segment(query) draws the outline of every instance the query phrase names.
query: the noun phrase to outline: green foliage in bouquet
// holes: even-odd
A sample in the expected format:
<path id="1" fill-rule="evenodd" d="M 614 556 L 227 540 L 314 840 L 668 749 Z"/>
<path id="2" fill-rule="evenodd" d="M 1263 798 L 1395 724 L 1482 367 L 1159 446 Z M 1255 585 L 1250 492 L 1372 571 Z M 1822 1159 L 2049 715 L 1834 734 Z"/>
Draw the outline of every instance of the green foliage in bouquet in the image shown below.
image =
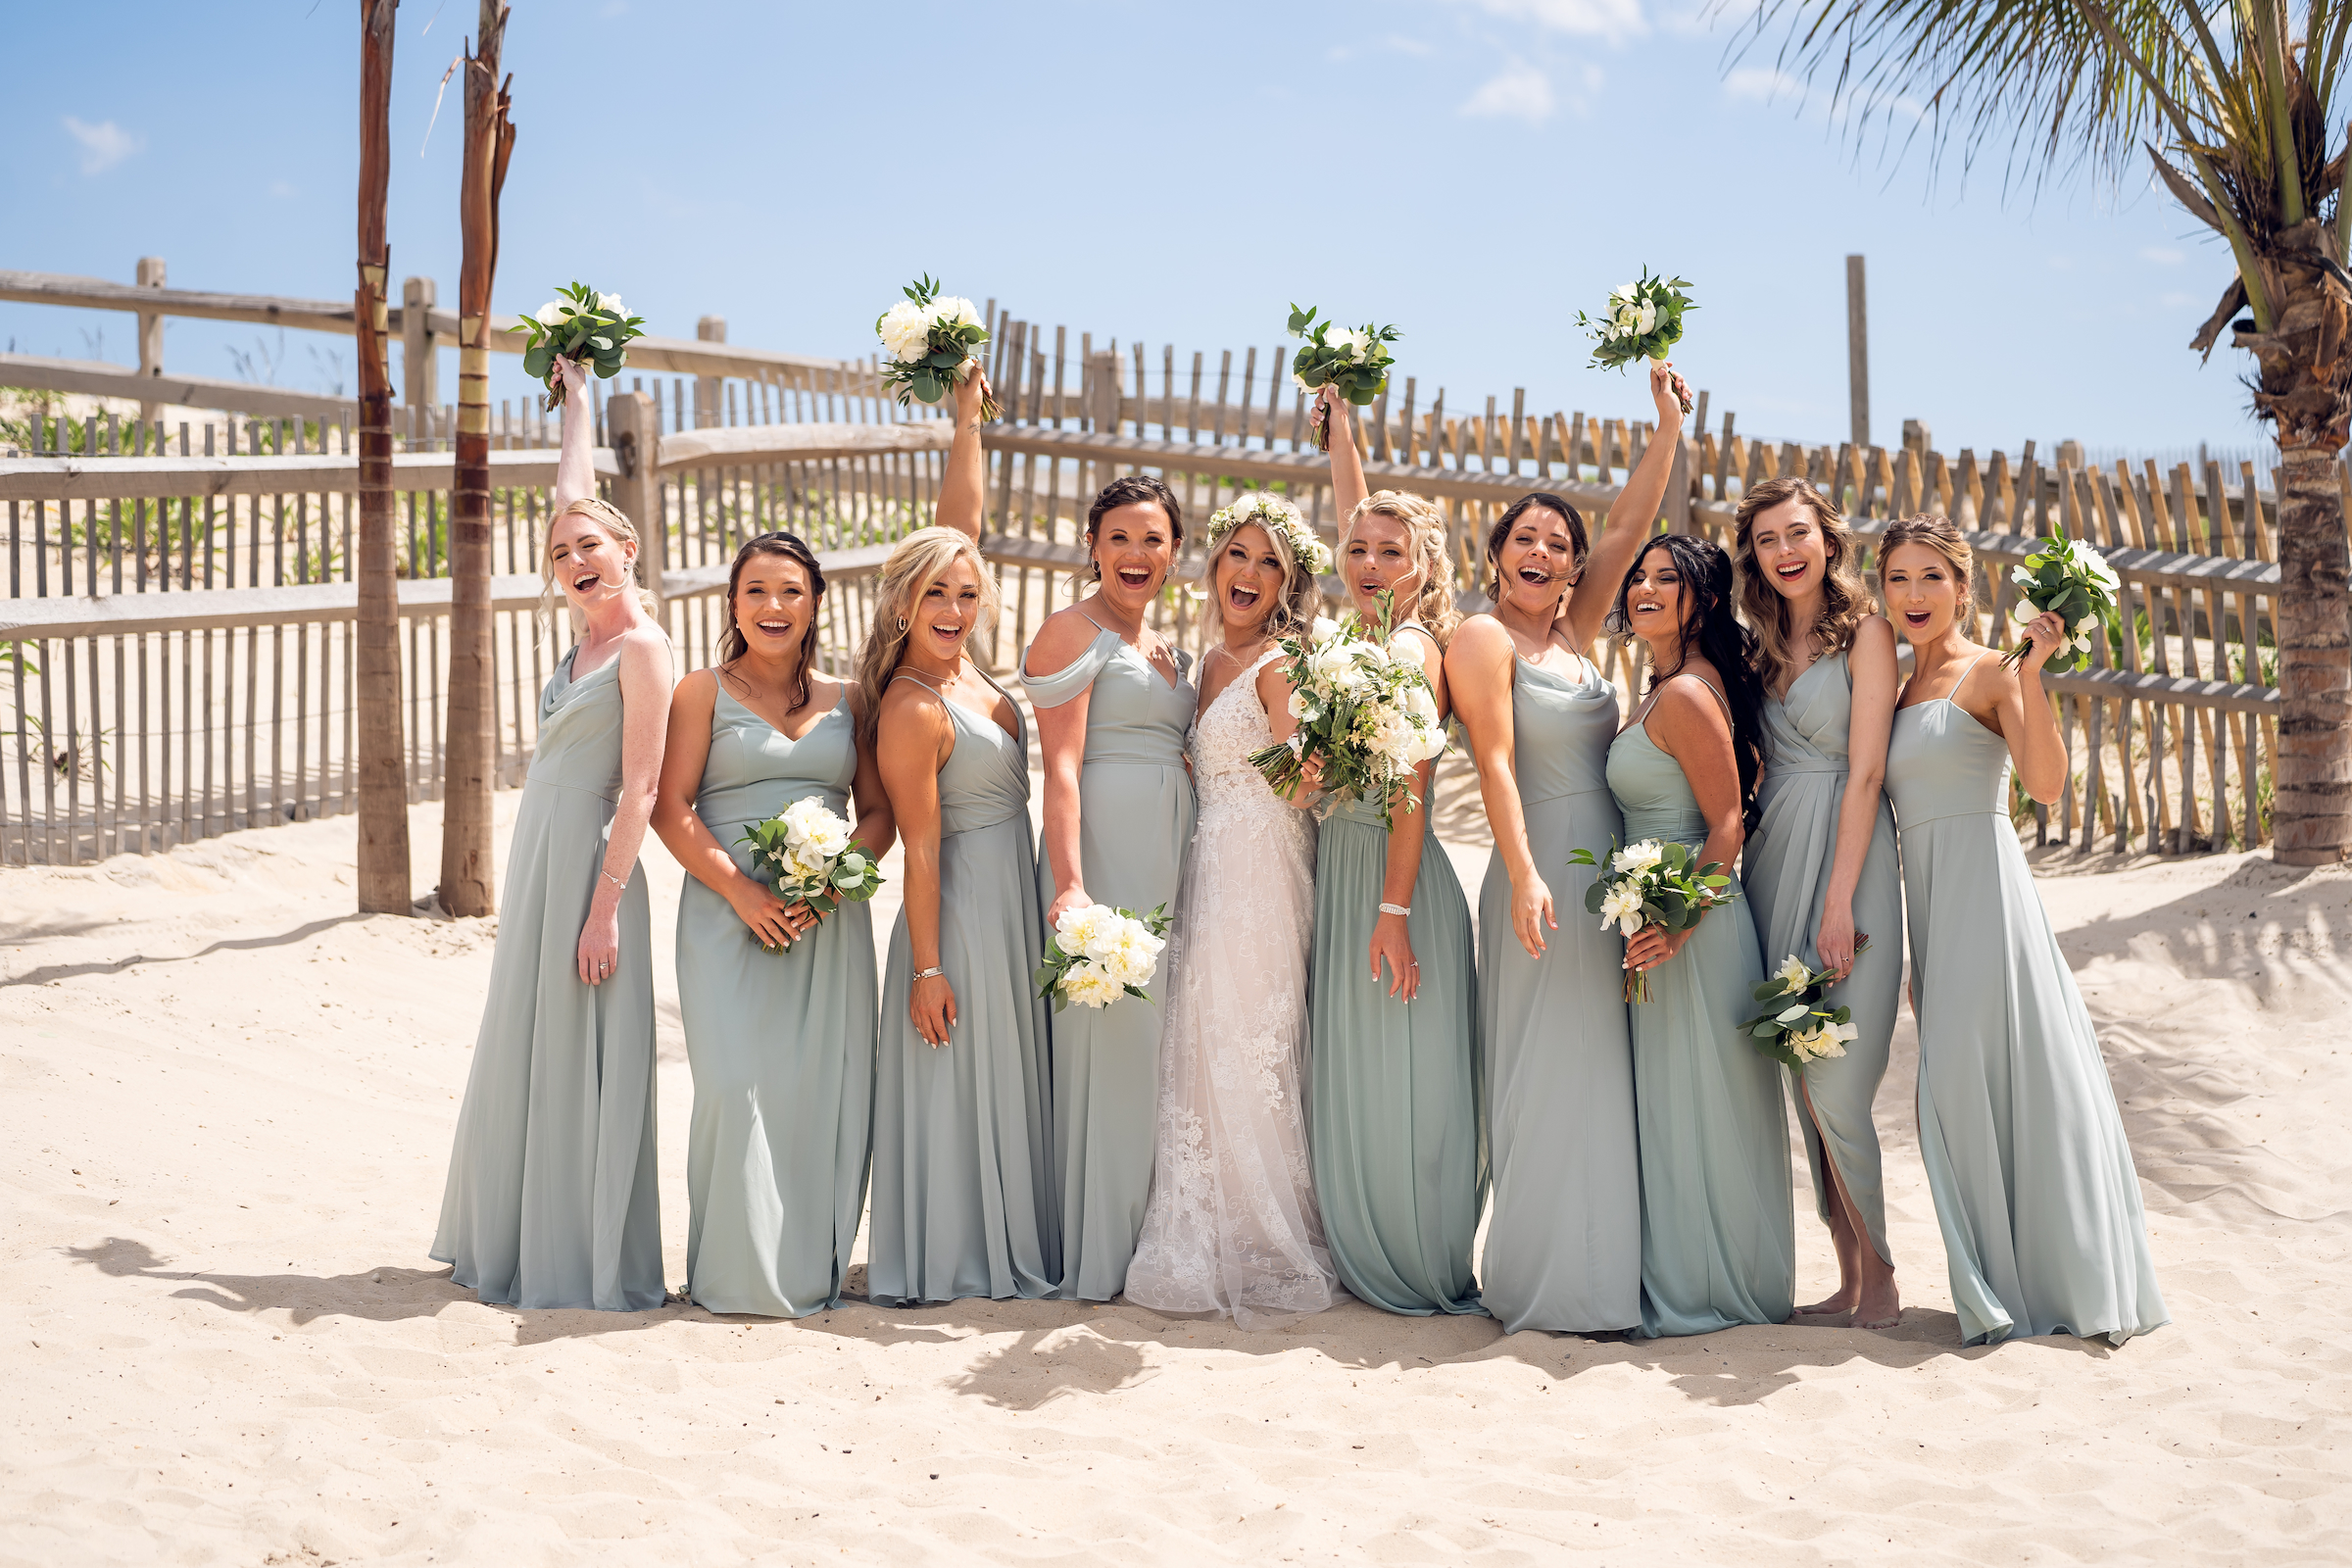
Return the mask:
<path id="1" fill-rule="evenodd" d="M 643 333 L 643 318 L 627 315 L 618 295 L 601 294 L 576 280 L 511 330 L 529 334 L 524 354 L 524 371 L 550 388 L 544 406 L 551 411 L 564 403 L 564 387 L 556 367 L 557 359 L 571 359 L 601 378 L 612 379 L 626 364 L 625 346 Z"/>
<path id="2" fill-rule="evenodd" d="M 737 842 L 751 847 L 756 870 L 769 872 L 776 896 L 787 905 L 804 902 L 820 919 L 834 912 L 843 903 L 867 902 L 883 883 L 877 858 L 853 839 L 831 856 L 822 856 L 812 845 L 809 821 L 789 808 L 783 815 L 750 825 Z M 825 827 L 846 837 L 847 824 L 824 810 Z M 795 807 L 815 806 L 822 811 L 821 802 L 798 802 Z"/>
<path id="3" fill-rule="evenodd" d="M 2121 580 L 2096 551 L 2061 532 L 2038 541 L 2035 551 L 2012 569 L 2012 582 L 2020 589 L 2020 599 L 2009 613 L 2012 623 L 2021 628 L 2042 612 L 2056 612 L 2066 624 L 2065 638 L 2043 666 L 2053 673 L 2065 673 L 2087 662 L 2094 628 L 2113 622 L 2121 633 L 2116 599 Z M 2033 644 L 2027 637 L 2002 658 L 2003 666 L 2015 668 Z"/>
<path id="4" fill-rule="evenodd" d="M 1686 291 L 1691 286 L 1687 279 L 1650 274 L 1644 265 L 1640 278 L 1614 289 L 1602 317 L 1595 318 L 1579 312 L 1577 322 L 1594 341 L 1591 364 L 1600 368 L 1619 368 L 1641 360 L 1664 360 L 1684 334 L 1684 314 L 1696 308 Z M 1684 413 L 1691 412 L 1689 402 L 1684 402 Z"/>
<path id="5" fill-rule="evenodd" d="M 1369 324 L 1349 329 L 1328 321 L 1318 321 L 1316 309 L 1292 305 L 1287 331 L 1304 341 L 1293 359 L 1294 383 L 1303 391 L 1315 393 L 1327 385 L 1355 407 L 1369 406 L 1387 388 L 1389 371 L 1395 361 L 1386 346 L 1401 337 L 1397 327 Z M 1318 450 L 1329 451 L 1329 412 L 1318 402 L 1310 419 Z"/>
<path id="6" fill-rule="evenodd" d="M 989 341 L 990 333 L 969 299 L 942 295 L 942 285 L 926 274 L 903 290 L 905 298 L 877 318 L 876 332 L 891 357 L 881 365 L 881 381 L 894 389 L 902 408 L 911 400 L 936 405 L 979 367 L 978 350 Z M 994 421 L 1001 410 L 992 396 L 983 402 L 982 418 Z"/>
<path id="7" fill-rule="evenodd" d="M 1672 936 L 1693 927 L 1708 910 L 1740 897 L 1719 861 L 1696 862 L 1694 854 L 1680 841 L 1652 839 L 1618 848 L 1613 841 L 1606 864 L 1589 849 L 1571 852 L 1567 863 L 1594 866 L 1597 875 L 1583 899 L 1588 912 L 1600 915 L 1603 930 L 1614 924 L 1627 939 L 1653 925 Z M 1646 1003 L 1652 999 L 1644 973 L 1629 970 L 1624 993 L 1628 1002 Z"/>
<path id="8" fill-rule="evenodd" d="M 1812 1060 L 1843 1056 L 1845 1044 L 1856 1037 L 1850 1006 L 1823 1007 L 1826 992 L 1840 978 L 1830 972 L 1809 970 L 1792 955 L 1774 975 L 1752 989 L 1753 999 L 1766 1009 L 1739 1025 L 1758 1052 L 1792 1068 L 1801 1068 Z M 1853 952 L 1858 956 L 1869 949 L 1869 937 L 1859 935 Z"/>
<path id="9" fill-rule="evenodd" d="M 1301 783 L 1309 760 L 1318 763 L 1320 786 L 1334 798 L 1377 802 L 1384 827 L 1393 826 L 1394 808 L 1400 799 L 1408 811 L 1416 808 L 1411 790 L 1413 768 L 1442 755 L 1447 740 L 1424 670 L 1417 658 L 1394 656 L 1389 645 L 1395 595 L 1385 590 L 1377 596 L 1380 613 L 1376 624 L 1351 613 L 1338 620 L 1318 616 L 1311 626 L 1279 641 L 1292 694 L 1289 710 L 1299 722 L 1289 741 L 1256 750 L 1248 758 L 1276 792 L 1290 799 Z"/>

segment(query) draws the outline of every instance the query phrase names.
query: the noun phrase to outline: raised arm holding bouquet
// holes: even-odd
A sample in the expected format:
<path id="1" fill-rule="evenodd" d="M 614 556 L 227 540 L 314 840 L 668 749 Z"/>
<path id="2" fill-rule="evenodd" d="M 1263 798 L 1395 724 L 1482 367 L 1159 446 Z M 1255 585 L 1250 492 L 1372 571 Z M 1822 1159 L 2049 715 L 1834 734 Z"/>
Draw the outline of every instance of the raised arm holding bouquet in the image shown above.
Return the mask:
<path id="1" fill-rule="evenodd" d="M 990 332 L 970 300 L 942 294 L 940 284 L 926 275 L 904 289 L 905 298 L 878 317 L 875 329 L 890 358 L 881 365 L 882 383 L 895 389 L 899 403 L 904 407 L 911 400 L 934 405 L 980 370 L 979 351 L 989 340 Z M 985 421 L 997 418 L 1001 410 L 984 391 L 980 416 Z"/>
<path id="2" fill-rule="evenodd" d="M 1302 391 L 1318 393 L 1309 420 L 1319 451 L 1331 449 L 1331 409 L 1338 400 L 1357 407 L 1370 406 L 1386 388 L 1394 358 L 1386 347 L 1401 335 L 1394 325 L 1348 328 L 1316 319 L 1316 309 L 1292 307 L 1287 331 L 1304 341 L 1293 360 L 1294 383 Z"/>
<path id="3" fill-rule="evenodd" d="M 1593 319 L 1580 312 L 1576 321 L 1595 340 L 1591 363 L 1595 367 L 1620 368 L 1639 360 L 1664 361 L 1682 337 L 1684 313 L 1696 308 L 1687 295 L 1688 279 L 1651 275 L 1645 266 L 1640 278 L 1614 289 L 1602 317 Z M 1687 415 L 1691 408 L 1686 392 L 1681 406 Z"/>
<path id="4" fill-rule="evenodd" d="M 548 386 L 544 407 L 552 411 L 564 403 L 568 384 L 559 370 L 559 362 L 569 362 L 594 372 L 599 378 L 610 379 L 626 364 L 625 345 L 643 334 L 641 318 L 627 315 L 618 295 L 600 293 L 576 280 L 510 330 L 528 334 L 523 363 L 526 372 Z"/>

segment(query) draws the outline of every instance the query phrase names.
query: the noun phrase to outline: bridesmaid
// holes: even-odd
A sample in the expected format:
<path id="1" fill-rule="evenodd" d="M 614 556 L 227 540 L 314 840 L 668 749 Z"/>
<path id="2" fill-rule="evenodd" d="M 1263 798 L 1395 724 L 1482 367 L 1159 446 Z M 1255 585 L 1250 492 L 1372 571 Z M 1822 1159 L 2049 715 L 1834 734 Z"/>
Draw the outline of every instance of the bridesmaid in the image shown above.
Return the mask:
<path id="1" fill-rule="evenodd" d="M 636 865 L 661 773 L 671 685 L 670 648 L 635 581 L 639 536 L 625 516 L 596 497 L 588 393 L 578 367 L 559 361 L 568 393 L 543 576 L 584 620 L 587 635 L 561 660 L 541 696 L 538 736 L 514 827 L 490 982 L 431 1254 L 485 1302 L 530 1308 L 653 1309 L 665 1298 L 656 1177 L 654 1001 L 647 885 Z"/>
<path id="2" fill-rule="evenodd" d="M 1463 621 L 1444 660 L 1447 687 L 1466 731 L 1495 847 L 1480 893 L 1478 987 L 1494 1196 L 1483 1258 L 1482 1300 L 1509 1334 L 1524 1329 L 1591 1333 L 1633 1329 L 1640 1324 L 1640 1203 L 1632 1059 L 1623 995 L 1623 940 L 1585 914 L 1577 876 L 1564 937 L 1544 870 L 1562 875 L 1571 850 L 1604 851 L 1623 831 L 1604 769 L 1619 718 L 1617 692 L 1586 655 L 1608 609 L 1607 588 L 1623 576 L 1659 512 L 1682 422 L 1680 378 L 1663 363 L 1649 371 L 1659 426 L 1590 553 L 1584 518 L 1565 499 L 1539 492 L 1510 506 L 1489 533 L 1487 559 L 1494 609 Z M 1575 591 L 1588 572 L 1599 585 L 1590 594 Z"/>
<path id="3" fill-rule="evenodd" d="M 2034 801 L 2057 801 L 2069 776 L 2065 749 L 2040 673 L 2063 629 L 2057 615 L 2042 613 L 2024 628 L 2031 644 L 2014 673 L 1972 639 L 1971 554 L 1962 532 L 1941 516 L 1894 521 L 1879 544 L 1883 586 L 1889 610 L 1915 657 L 1894 716 L 1886 769 L 1900 832 L 1912 962 L 1912 1003 L 1920 1033 L 1919 1113 L 1922 1152 L 1941 1231 L 1964 1345 L 2061 1333 L 2121 1343 L 2170 1321 L 2155 1279 L 2136 1174 L 2097 1039 L 2007 816 L 2010 766 Z"/>
<path id="4" fill-rule="evenodd" d="M 845 815 L 856 799 L 855 840 L 875 857 L 889 850 L 894 831 L 857 688 L 813 667 L 825 584 L 817 559 L 797 535 L 771 531 L 744 542 L 730 568 L 716 665 L 687 675 L 674 694 L 655 829 L 692 877 L 681 892 L 675 944 L 680 1008 L 695 1092 L 688 1154 L 688 1297 L 710 1311 L 793 1318 L 837 1305 L 865 1199 L 877 1002 L 870 909 L 851 903 L 820 921 L 804 902 L 787 906 L 754 872 L 744 831 L 806 799 Z"/>
<path id="5" fill-rule="evenodd" d="M 1344 1284 L 1361 1298 L 1396 1314 L 1485 1314 L 1470 1261 L 1487 1177 L 1481 1126 L 1474 951 L 1468 907 L 1449 858 L 1428 824 L 1431 762 L 1417 768 L 1411 810 L 1399 803 L 1386 831 L 1374 803 L 1343 803 L 1321 825 L 1317 855 L 1310 1016 L 1312 1047 L 1310 1148 L 1329 1250 Z M 1359 615 L 1375 617 L 1382 589 L 1395 594 L 1394 650 L 1422 662 L 1442 714 L 1449 710 L 1442 649 L 1456 620 L 1445 519 L 1425 498 L 1394 491 L 1367 495 L 1349 406 L 1329 397 L 1332 481 L 1344 528 L 1338 571 Z"/>
<path id="6" fill-rule="evenodd" d="M 967 656 L 969 638 L 998 621 L 998 585 L 967 531 L 939 525 L 918 530 L 895 546 L 877 580 L 875 619 L 858 661 L 858 685 L 904 857 L 903 906 L 888 947 L 876 1078 L 868 1297 L 879 1305 L 908 1305 L 969 1297 L 1045 1298 L 1060 1273 L 1049 1146 L 1046 1013 L 1031 977 L 1042 958 L 1042 921 L 1033 877 L 1025 732 L 1017 706 Z"/>
<path id="7" fill-rule="evenodd" d="M 1647 976 L 1652 1000 L 1630 1007 L 1642 1198 L 1641 1336 L 1686 1335 L 1788 1318 L 1793 1297 L 1793 1220 L 1787 1124 L 1777 1064 L 1754 1050 L 1738 1023 L 1751 1012 L 1761 968 L 1749 907 L 1735 900 L 1676 936 L 1647 926 L 1627 943 L 1625 967 Z M 1736 864 L 1752 818 L 1762 735 L 1762 693 L 1752 665 L 1752 637 L 1734 618 L 1732 563 L 1719 546 L 1695 536 L 1666 534 L 1648 543 L 1618 590 L 1609 629 L 1643 640 L 1654 670 L 1644 703 L 1611 745 L 1605 776 L 1623 815 L 1626 840 L 1679 841 L 1726 869 Z"/>
<path id="8" fill-rule="evenodd" d="M 1189 658 L 1145 626 L 1146 612 L 1164 585 L 1183 540 L 1181 505 L 1155 476 L 1114 478 L 1091 504 L 1086 533 L 1094 591 L 1044 621 L 1024 660 L 1020 678 L 1037 715 L 1044 769 L 1044 820 L 1036 875 L 1049 929 L 1067 911 L 1098 903 L 1143 914 L 1174 903 L 1197 808 L 1183 750 L 1198 701 Z M 1069 1007 L 1052 1016 L 1054 1171 L 1059 1205 L 1063 1298 L 1105 1301 L 1120 1294 L 1146 1212 L 1152 1171 L 1165 988 L 1155 985 L 1151 1002 L 1127 999 L 1101 1009 Z"/>
<path id="9" fill-rule="evenodd" d="M 1790 1071 L 1820 1217 L 1831 1229 L 1841 1276 L 1835 1296 L 1795 1310 L 1800 1317 L 1850 1313 L 1854 1328 L 1888 1329 L 1900 1321 L 1899 1298 L 1886 1233 L 1884 1187 L 1873 1102 L 1887 1063 L 1902 970 L 1901 897 L 1893 819 L 1883 793 L 1886 748 L 1898 681 L 1893 633 L 1860 576 L 1860 554 L 1837 506 L 1801 477 L 1780 475 L 1749 488 L 1737 511 L 1737 548 L 1741 609 L 1757 639 L 1755 668 L 1765 691 L 1766 762 L 1758 798 L 1760 820 L 1746 847 L 1742 881 L 1768 971 L 1788 957 L 1845 977 L 1826 994 L 1828 1005 L 1848 1004 L 1857 1036 L 1840 1055 Z"/>

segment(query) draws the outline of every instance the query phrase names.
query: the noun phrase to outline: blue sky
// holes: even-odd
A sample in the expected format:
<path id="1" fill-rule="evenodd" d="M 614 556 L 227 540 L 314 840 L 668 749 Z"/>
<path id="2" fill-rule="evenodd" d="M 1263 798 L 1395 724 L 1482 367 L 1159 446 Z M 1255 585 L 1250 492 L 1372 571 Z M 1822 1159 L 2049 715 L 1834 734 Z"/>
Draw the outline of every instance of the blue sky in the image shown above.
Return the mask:
<path id="1" fill-rule="evenodd" d="M 1851 145 L 1759 49 L 1736 58 L 1737 26 L 1656 0 L 1339 0 L 841 5 L 708 0 L 516 0 L 506 46 L 520 136 L 506 192 L 498 308 L 526 311 L 574 274 L 623 295 L 656 332 L 691 337 L 698 315 L 724 315 L 732 341 L 830 355 L 867 352 L 873 316 L 920 270 L 1047 323 L 1181 350 L 1275 346 L 1290 300 L 1401 325 L 1400 368 L 1461 409 L 1526 386 L 1532 410 L 1644 413 L 1634 382 L 1590 368 L 1569 320 L 1645 264 L 1691 277 L 1699 304 L 1678 363 L 1751 433 L 1819 439 L 1845 433 L 1844 254 L 1869 256 L 1874 435 L 1922 416 L 1946 450 L 2066 438 L 2139 450 L 2258 441 L 2229 350 L 2202 368 L 2184 345 L 2229 278 L 2228 255 L 2135 172 L 2116 188 L 2082 178 L 2006 194 L 1997 153 L 1972 172 Z M 94 3 L 24 10 L 10 22 L 16 72 L 0 108 L 0 267 L 129 279 L 137 256 L 162 254 L 177 286 L 323 297 L 349 294 L 353 272 L 358 8 L 352 0 L 204 6 Z M 426 141 L 437 82 L 476 19 L 470 0 L 402 0 L 393 112 L 392 232 L 395 274 L 431 273 L 455 301 L 458 84 Z M 129 318 L 0 304 L 0 343 L 24 352 L 135 360 Z M 251 327 L 175 322 L 166 363 L 192 373 L 238 374 L 232 352 L 277 347 Z M 291 333 L 274 371 L 280 385 L 317 388 L 349 371 L 349 342 Z M 501 393 L 524 388 L 510 360 Z"/>

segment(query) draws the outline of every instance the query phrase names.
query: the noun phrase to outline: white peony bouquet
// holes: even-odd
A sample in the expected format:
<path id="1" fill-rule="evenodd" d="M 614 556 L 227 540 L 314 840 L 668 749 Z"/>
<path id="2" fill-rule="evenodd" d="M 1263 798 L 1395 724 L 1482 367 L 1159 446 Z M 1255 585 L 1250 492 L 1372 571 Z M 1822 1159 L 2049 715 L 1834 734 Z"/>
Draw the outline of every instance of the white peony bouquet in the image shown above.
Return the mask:
<path id="1" fill-rule="evenodd" d="M 1812 1061 L 1843 1056 L 1845 1044 L 1856 1038 L 1850 1006 L 1822 1007 L 1826 992 L 1838 978 L 1827 971 L 1811 971 L 1792 954 L 1773 976 L 1752 989 L 1755 1002 L 1767 1004 L 1764 1012 L 1740 1024 L 1758 1052 L 1796 1069 Z M 1860 935 L 1853 950 L 1857 956 L 1869 948 L 1869 937 Z"/>
<path id="2" fill-rule="evenodd" d="M 775 895 L 788 904 L 804 902 L 821 918 L 844 903 L 869 901 L 882 884 L 877 859 L 854 840 L 852 825 L 814 796 L 793 802 L 778 816 L 751 825 L 737 842 L 751 846 L 755 869 L 772 873 Z"/>
<path id="3" fill-rule="evenodd" d="M 936 405 L 979 367 L 976 351 L 989 340 L 989 331 L 970 299 L 942 295 L 940 284 L 926 275 L 903 291 L 906 297 L 877 318 L 876 331 L 889 356 L 880 368 L 883 383 L 897 389 L 898 402 L 904 407 L 910 399 Z M 992 395 L 983 403 L 982 417 L 993 421 L 1001 413 Z"/>
<path id="4" fill-rule="evenodd" d="M 1419 763 L 1439 758 L 1447 744 L 1435 700 L 1418 659 L 1393 655 L 1386 630 L 1393 612 L 1393 595 L 1380 595 L 1381 620 L 1376 628 L 1351 613 L 1339 621 L 1318 615 L 1306 632 L 1282 639 L 1278 645 L 1287 657 L 1286 673 L 1294 690 L 1288 707 L 1299 723 L 1288 742 L 1257 750 L 1249 760 L 1286 799 L 1298 787 L 1310 760 L 1319 761 L 1321 786 L 1334 797 L 1378 801 L 1384 826 L 1393 824 L 1393 808 L 1399 796 L 1412 810 L 1411 773 Z"/>
<path id="5" fill-rule="evenodd" d="M 510 330 L 529 334 L 523 357 L 525 372 L 550 387 L 544 406 L 551 411 L 564 402 L 564 387 L 555 363 L 559 359 L 571 359 L 602 379 L 611 379 L 626 364 L 625 345 L 642 334 L 643 318 L 627 315 L 618 295 L 599 293 L 577 280 Z"/>
<path id="6" fill-rule="evenodd" d="M 2009 612 L 2012 624 L 2021 629 L 2044 611 L 2058 612 L 2066 624 L 2066 639 L 2043 666 L 2055 674 L 2076 668 L 2091 649 L 2093 631 L 2114 612 L 2121 580 L 2097 551 L 2061 533 L 2038 541 L 2035 552 L 2012 569 L 2012 581 L 2020 588 L 2020 600 Z M 2018 646 L 2003 657 L 2004 667 L 2015 668 L 2031 646 L 2031 638 L 2021 638 Z"/>
<path id="7" fill-rule="evenodd" d="M 1650 275 L 1645 266 L 1640 278 L 1612 290 L 1604 315 L 1594 319 L 1580 312 L 1576 320 L 1595 342 L 1591 363 L 1597 368 L 1621 368 L 1642 359 L 1663 360 L 1683 335 L 1683 316 L 1695 308 L 1686 291 L 1690 286 L 1685 278 Z M 1684 413 L 1690 413 L 1690 403 L 1683 401 Z"/>
<path id="8" fill-rule="evenodd" d="M 1152 980 L 1171 921 L 1164 904 L 1146 916 L 1097 904 L 1065 911 L 1059 918 L 1036 976 L 1040 998 L 1053 1000 L 1056 1012 L 1073 1003 L 1093 1008 L 1105 1008 L 1125 996 L 1151 1000 L 1144 988 Z"/>
<path id="9" fill-rule="evenodd" d="M 1603 930 L 1613 925 L 1629 940 L 1649 925 L 1673 934 L 1691 928 L 1710 909 L 1740 897 L 1719 862 L 1695 863 L 1693 852 L 1678 841 L 1642 840 L 1618 850 L 1613 843 L 1605 868 L 1592 851 L 1582 848 L 1571 853 L 1567 862 L 1596 867 L 1597 875 L 1584 897 L 1588 912 L 1600 915 Z M 1629 970 L 1625 985 L 1625 1001 L 1645 1004 L 1652 999 L 1644 973 Z"/>
<path id="10" fill-rule="evenodd" d="M 1354 406 L 1369 406 L 1388 385 L 1388 371 L 1395 362 L 1387 346 L 1401 336 L 1395 325 L 1348 328 L 1316 319 L 1316 309 L 1292 306 L 1288 333 L 1304 341 L 1293 360 L 1294 382 L 1300 390 L 1311 393 L 1328 386 Z M 1309 419 L 1318 451 L 1330 450 L 1329 412 L 1319 399 Z"/>

